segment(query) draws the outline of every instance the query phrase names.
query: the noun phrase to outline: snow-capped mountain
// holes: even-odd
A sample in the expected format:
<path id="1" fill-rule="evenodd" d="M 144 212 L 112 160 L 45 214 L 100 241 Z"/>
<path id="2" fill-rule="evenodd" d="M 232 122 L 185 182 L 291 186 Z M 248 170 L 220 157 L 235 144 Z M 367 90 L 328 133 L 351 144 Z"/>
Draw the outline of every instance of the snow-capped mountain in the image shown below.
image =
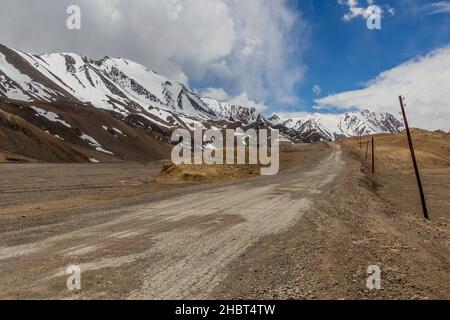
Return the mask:
<path id="1" fill-rule="evenodd" d="M 0 109 L 7 113 L 2 117 L 17 116 L 44 133 L 39 133 L 20 120 L 8 121 L 8 130 L 14 129 L 15 123 L 26 127 L 25 131 L 34 133 L 32 137 L 26 137 L 33 141 L 49 134 L 61 142 L 124 158 L 145 159 L 161 157 L 163 153 L 148 154 L 147 146 L 169 141 L 174 128 L 182 127 L 192 130 L 197 128 L 218 127 L 276 127 L 289 139 L 299 142 L 330 141 L 341 137 L 386 132 L 397 132 L 403 129 L 402 123 L 390 114 L 376 114 L 368 111 L 341 115 L 314 114 L 301 119 L 281 119 L 277 114 L 267 118 L 251 106 L 241 106 L 200 96 L 183 84 L 160 75 L 142 65 L 127 59 L 106 57 L 100 60 L 95 60 L 73 53 L 29 54 L 0 45 Z M 126 148 L 130 146 L 138 150 L 131 153 Z"/>
<path id="2" fill-rule="evenodd" d="M 311 114 L 299 119 L 281 119 L 277 114 L 267 119 L 275 126 L 287 129 L 287 134 L 296 140 L 304 142 L 325 141 L 332 141 L 344 137 L 361 136 L 382 133 L 398 133 L 405 129 L 402 122 L 391 114 L 387 113 L 377 113 L 366 111 L 341 114 Z"/>
<path id="3" fill-rule="evenodd" d="M 32 55 L 8 48 L 0 45 L 0 95 L 13 100 L 28 101 L 58 102 L 62 101 L 88 103 L 98 108 L 116 112 L 126 116 L 137 113 L 158 125 L 165 127 L 196 124 L 197 121 L 217 119 L 216 115 L 197 95 L 182 84 L 168 79 L 133 61 L 106 57 L 97 61 L 72 53 L 67 53 Z"/>
<path id="4" fill-rule="evenodd" d="M 213 110 L 220 119 L 231 122 L 237 122 L 246 124 L 250 124 L 258 121 L 262 116 L 256 109 L 255 107 L 249 106 L 242 106 L 228 103 L 223 101 L 219 101 L 208 97 L 203 97 L 202 100 L 211 110 Z"/>

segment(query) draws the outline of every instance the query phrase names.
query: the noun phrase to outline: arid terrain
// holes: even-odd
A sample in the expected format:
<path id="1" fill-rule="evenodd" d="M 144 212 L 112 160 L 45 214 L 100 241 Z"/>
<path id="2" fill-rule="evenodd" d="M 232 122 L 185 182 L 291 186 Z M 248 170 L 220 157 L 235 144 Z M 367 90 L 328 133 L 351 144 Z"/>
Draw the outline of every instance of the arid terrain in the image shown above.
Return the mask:
<path id="1" fill-rule="evenodd" d="M 289 146 L 282 149 L 282 169 L 277 176 L 262 177 L 244 169 L 240 177 L 220 172 L 210 181 L 190 167 L 187 181 L 158 181 L 157 177 L 164 176 L 163 161 L 154 161 L 145 165 L 124 162 L 93 164 L 1 163 L 2 179 L 0 188 L 0 299 L 87 299 L 91 298 L 110 299 L 228 298 L 289 299 L 450 299 L 450 250 L 449 161 L 449 134 L 416 131 L 414 135 L 431 217 L 431 222 L 422 218 L 405 135 L 376 136 L 376 175 L 361 171 L 361 152 L 356 138 L 333 143 Z M 366 268 L 376 264 L 382 269 L 381 290 L 370 291 L 366 286 Z M 80 265 L 82 290 L 69 291 L 66 286 L 66 267 Z"/>

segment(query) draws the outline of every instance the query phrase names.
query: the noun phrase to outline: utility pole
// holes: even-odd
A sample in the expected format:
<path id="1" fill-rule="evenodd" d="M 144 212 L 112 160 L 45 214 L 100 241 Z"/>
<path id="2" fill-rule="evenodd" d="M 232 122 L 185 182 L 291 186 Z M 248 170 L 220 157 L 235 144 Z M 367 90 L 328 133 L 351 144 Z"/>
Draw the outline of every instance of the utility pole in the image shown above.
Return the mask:
<path id="1" fill-rule="evenodd" d="M 424 217 L 429 220 L 429 218 L 424 192 L 421 180 L 419 169 L 417 163 L 413 144 L 410 130 L 405 110 L 404 105 L 403 97 L 399 95 L 400 104 L 403 116 L 407 134 L 412 160 L 414 168 L 421 199 L 422 206 L 423 212 Z"/>
<path id="2" fill-rule="evenodd" d="M 375 174 L 375 152 L 374 141 L 374 137 L 372 137 L 372 174 Z"/>
<path id="3" fill-rule="evenodd" d="M 366 151 L 364 164 L 366 167 L 366 164 L 368 160 L 368 155 L 369 145 L 369 141 L 367 141 L 366 144 Z"/>

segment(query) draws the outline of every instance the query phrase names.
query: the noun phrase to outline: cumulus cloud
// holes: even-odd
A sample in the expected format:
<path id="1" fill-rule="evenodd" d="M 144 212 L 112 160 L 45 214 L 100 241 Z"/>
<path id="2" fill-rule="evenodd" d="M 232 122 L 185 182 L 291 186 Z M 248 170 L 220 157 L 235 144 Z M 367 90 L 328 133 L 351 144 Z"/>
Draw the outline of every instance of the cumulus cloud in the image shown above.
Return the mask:
<path id="1" fill-rule="evenodd" d="M 82 29 L 77 31 L 68 30 L 64 25 L 67 18 L 66 9 L 74 1 L 68 0 L 48 0 L 44 3 L 38 0 L 20 1 L 2 0 L 0 7 L 0 25 L 1 39 L 7 44 L 26 51 L 39 52 L 58 51 L 71 51 L 91 56 L 101 57 L 108 55 L 125 57 L 138 61 L 175 80 L 186 81 L 188 76 L 183 69 L 183 63 L 205 64 L 230 53 L 236 38 L 234 23 L 228 6 L 222 0 L 135 0 L 131 2 L 116 0 L 77 0 L 82 12 Z"/>
<path id="2" fill-rule="evenodd" d="M 399 113 L 399 105 L 398 96 L 403 94 L 406 98 L 407 110 L 412 126 L 433 130 L 442 129 L 448 131 L 450 126 L 450 45 L 432 52 L 425 56 L 421 56 L 382 73 L 374 79 L 364 84 L 364 88 L 328 96 L 314 101 L 320 106 L 332 106 L 343 110 L 356 109 L 369 109 L 374 111 L 389 112 L 395 114 Z"/>
<path id="3" fill-rule="evenodd" d="M 441 1 L 433 3 L 424 6 L 424 10 L 430 13 L 430 14 L 449 13 L 450 13 L 450 1 Z"/>
<path id="4" fill-rule="evenodd" d="M 303 77 L 305 69 L 301 62 L 302 47 L 307 40 L 307 27 L 298 13 L 288 9 L 284 0 L 228 0 L 227 3 L 232 13 L 237 37 L 230 54 L 220 58 L 204 70 L 208 74 L 204 75 L 200 72 L 188 72 L 194 77 L 200 77 L 214 83 L 218 83 L 232 94 L 236 95 L 245 91 L 251 98 L 260 101 L 270 101 L 277 104 L 292 105 L 298 102 L 296 90 L 296 85 Z"/>
<path id="5" fill-rule="evenodd" d="M 0 4 L 0 42 L 21 50 L 35 53 L 46 52 L 65 52 L 70 51 L 100 58 L 106 55 L 124 57 L 137 61 L 170 78 L 191 84 L 198 88 L 211 86 L 223 89 L 234 96 L 246 91 L 252 99 L 277 103 L 296 103 L 295 85 L 302 79 L 304 68 L 298 55 L 294 57 L 295 52 L 301 54 L 301 43 L 291 40 L 302 38 L 302 33 L 306 28 L 300 16 L 287 8 L 286 0 L 135 0 L 131 1 L 113 0 L 76 0 L 82 11 L 82 30 L 71 31 L 66 28 L 66 8 L 73 4 L 73 0 L 30 0 L 26 1 L 2 0 Z M 294 30 L 297 36 L 291 37 Z"/>

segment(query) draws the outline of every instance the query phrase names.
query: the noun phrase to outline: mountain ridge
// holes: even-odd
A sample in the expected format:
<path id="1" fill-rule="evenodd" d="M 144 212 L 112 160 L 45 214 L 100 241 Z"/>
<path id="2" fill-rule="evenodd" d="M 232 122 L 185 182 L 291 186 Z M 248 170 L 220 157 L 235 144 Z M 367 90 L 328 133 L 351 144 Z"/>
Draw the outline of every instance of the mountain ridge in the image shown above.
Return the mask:
<path id="1" fill-rule="evenodd" d="M 36 124 L 35 117 L 45 118 L 47 109 L 53 116 L 42 121 L 40 130 L 48 131 L 61 139 L 71 138 L 73 144 L 82 144 L 73 135 L 78 128 L 79 137 L 88 136 L 97 143 L 83 144 L 84 148 L 107 151 L 114 148 L 109 140 L 103 137 L 106 145 L 102 146 L 102 135 L 98 136 L 99 127 L 108 127 L 108 123 L 119 122 L 137 132 L 149 134 L 155 139 L 170 145 L 171 132 L 176 128 L 185 128 L 191 130 L 202 128 L 269 127 L 278 129 L 287 138 L 295 142 L 308 143 L 318 141 L 331 141 L 341 137 L 388 132 L 400 132 L 403 128 L 403 124 L 391 114 L 379 114 L 368 111 L 338 115 L 313 114 L 301 119 L 281 119 L 278 115 L 265 116 L 252 106 L 243 106 L 200 96 L 184 84 L 169 79 L 136 62 L 122 58 L 112 58 L 108 56 L 97 60 L 73 53 L 29 54 L 0 45 L 0 97 L 3 102 L 1 108 Z M 99 117 L 98 127 L 84 127 L 82 121 L 92 123 L 79 117 L 88 117 L 89 114 Z M 115 155 L 122 159 L 127 158 L 128 153 L 122 150 Z M 142 153 L 136 159 L 146 161 L 151 157 Z M 74 128 L 62 128 L 63 121 Z M 60 120 L 58 127 L 51 123 Z M 44 110 L 36 113 L 36 108 Z M 26 113 L 23 108 L 30 108 Z M 162 156 L 159 152 L 157 158 Z"/>

